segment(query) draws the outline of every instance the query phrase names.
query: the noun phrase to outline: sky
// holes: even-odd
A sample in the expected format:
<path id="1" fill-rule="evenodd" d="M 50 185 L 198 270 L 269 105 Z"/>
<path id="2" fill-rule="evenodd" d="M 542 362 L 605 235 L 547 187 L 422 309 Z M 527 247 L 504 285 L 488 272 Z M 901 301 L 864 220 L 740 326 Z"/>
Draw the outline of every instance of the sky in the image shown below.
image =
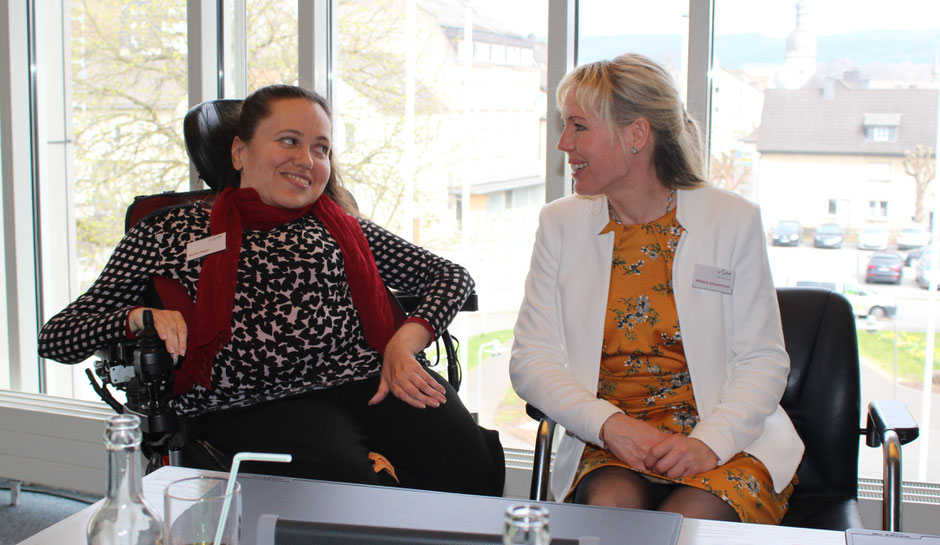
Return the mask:
<path id="1" fill-rule="evenodd" d="M 871 29 L 911 29 L 940 28 L 940 0 L 804 0 L 808 10 L 810 28 L 818 35 L 839 34 Z M 580 0 L 582 32 L 592 35 L 645 34 L 678 33 L 677 29 L 688 9 L 688 0 Z M 716 0 L 716 30 L 719 35 L 759 32 L 772 37 L 785 37 L 795 28 L 796 0 Z M 474 6 L 495 18 L 513 22 L 512 26 L 520 33 L 544 36 L 549 0 L 471 0 Z"/>

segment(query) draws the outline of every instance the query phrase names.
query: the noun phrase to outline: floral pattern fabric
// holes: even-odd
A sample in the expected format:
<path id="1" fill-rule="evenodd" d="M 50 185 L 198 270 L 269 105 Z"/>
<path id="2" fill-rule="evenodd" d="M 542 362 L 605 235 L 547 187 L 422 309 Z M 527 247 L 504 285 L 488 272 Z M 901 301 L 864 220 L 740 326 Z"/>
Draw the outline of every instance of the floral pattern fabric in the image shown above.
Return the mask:
<path id="1" fill-rule="evenodd" d="M 675 251 L 683 230 L 673 210 L 656 220 L 640 225 L 621 225 L 611 220 L 602 233 L 613 233 L 615 238 L 597 396 L 615 404 L 629 416 L 646 421 L 664 431 L 688 435 L 699 421 L 684 350 L 672 286 L 672 267 Z M 595 469 L 606 466 L 618 466 L 641 472 L 654 482 L 683 484 L 708 491 L 729 504 L 744 522 L 778 524 L 786 512 L 794 483 L 789 484 L 780 494 L 775 493 L 770 475 L 762 463 L 749 454 L 740 453 L 723 465 L 702 474 L 674 479 L 635 469 L 615 458 L 609 451 L 586 444 L 570 494 L 584 476 Z"/>

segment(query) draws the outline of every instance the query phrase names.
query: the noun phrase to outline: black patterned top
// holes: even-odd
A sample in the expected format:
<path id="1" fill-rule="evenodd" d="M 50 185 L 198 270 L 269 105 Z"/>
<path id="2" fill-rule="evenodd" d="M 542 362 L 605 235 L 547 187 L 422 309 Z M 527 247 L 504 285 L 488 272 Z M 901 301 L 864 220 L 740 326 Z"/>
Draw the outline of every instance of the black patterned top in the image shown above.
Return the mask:
<path id="1" fill-rule="evenodd" d="M 366 342 L 362 326 L 353 305 L 339 247 L 316 217 L 309 215 L 267 231 L 244 230 L 232 319 L 232 340 L 214 357 L 211 390 L 198 385 L 172 402 L 178 413 L 191 414 L 250 405 L 369 377 L 381 372 L 381 356 Z M 39 355 L 66 363 L 81 362 L 110 341 L 125 337 L 127 312 L 139 303 L 152 275 L 178 280 L 193 298 L 203 260 L 186 261 L 187 244 L 208 237 L 210 204 L 200 203 L 171 209 L 139 223 L 121 241 L 101 274 L 90 289 L 44 325 L 39 336 Z M 383 280 L 391 288 L 424 295 L 412 316 L 426 320 L 435 331 L 443 331 L 472 291 L 473 281 L 464 268 L 405 241 L 367 220 L 359 220 Z"/>

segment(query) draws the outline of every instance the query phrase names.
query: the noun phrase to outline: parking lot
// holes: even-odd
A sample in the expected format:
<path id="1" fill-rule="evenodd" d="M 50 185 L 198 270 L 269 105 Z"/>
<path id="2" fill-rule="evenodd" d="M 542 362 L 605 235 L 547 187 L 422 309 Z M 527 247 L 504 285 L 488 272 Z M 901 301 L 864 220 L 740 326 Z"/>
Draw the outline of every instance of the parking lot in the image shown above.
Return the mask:
<path id="1" fill-rule="evenodd" d="M 914 268 L 904 267 L 901 285 L 875 283 L 865 284 L 865 270 L 872 252 L 868 250 L 859 250 L 850 242 L 840 249 L 818 249 L 805 242 L 798 247 L 767 246 L 775 283 L 779 286 L 792 286 L 802 280 L 818 280 L 854 283 L 896 300 L 898 311 L 891 326 L 901 331 L 926 331 L 929 312 L 928 291 L 916 285 Z M 863 408 L 872 399 L 889 399 L 896 393 L 898 400 L 903 401 L 914 416 L 922 424 L 925 417 L 921 386 L 914 384 L 893 385 L 892 376 L 863 361 L 861 382 Z M 926 475 L 920 472 L 925 440 L 931 445 L 927 452 L 940 453 L 940 395 L 935 390 L 931 397 L 929 434 L 922 430 L 922 437 L 904 448 L 903 479 L 911 481 L 937 481 L 940 477 L 940 464 L 930 463 L 926 464 Z M 860 474 L 865 477 L 880 478 L 882 469 L 881 450 L 862 447 L 860 454 Z M 940 329 L 940 312 L 934 310 L 938 320 L 936 326 Z M 934 307 L 940 309 L 940 300 Z M 888 252 L 897 250 L 889 246 Z M 859 327 L 864 327 L 866 322 L 861 322 Z M 898 252 L 903 256 L 907 252 Z"/>
<path id="2" fill-rule="evenodd" d="M 767 246 L 774 280 L 777 286 L 794 286 L 797 282 L 806 280 L 813 281 L 818 280 L 855 283 L 897 300 L 898 310 L 894 320 L 899 330 L 910 331 L 925 331 L 927 326 L 928 310 L 928 291 L 918 286 L 915 280 L 915 270 L 911 267 L 904 267 L 901 285 L 885 283 L 865 284 L 865 271 L 869 258 L 875 252 L 867 250 L 858 250 L 850 242 L 840 249 L 829 249 L 813 248 L 812 243 L 804 243 L 798 247 Z M 889 246 L 889 253 L 897 250 Z M 897 252 L 904 256 L 908 252 Z M 940 317 L 940 312 L 934 315 Z"/>

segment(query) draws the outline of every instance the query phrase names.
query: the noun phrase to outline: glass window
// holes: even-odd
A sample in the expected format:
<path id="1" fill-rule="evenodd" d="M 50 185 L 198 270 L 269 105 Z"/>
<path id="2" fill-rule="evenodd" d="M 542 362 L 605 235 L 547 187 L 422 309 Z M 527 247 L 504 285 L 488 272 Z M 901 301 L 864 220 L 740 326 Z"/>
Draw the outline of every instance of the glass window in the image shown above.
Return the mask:
<path id="1" fill-rule="evenodd" d="M 8 343 L 8 335 L 2 334 L 0 337 L 0 390 L 11 389 L 11 379 Z M 0 303 L 3 303 L 3 308 L 6 308 L 6 275 L 0 275 Z M 4 332 L 8 331 L 7 312 L 0 312 L 0 332 Z M 5 237 L 0 236 L 0 255 L 5 255 Z M 4 225 L 3 218 L 2 192 L 0 195 L 0 225 Z M 4 187 L 5 181 L 3 175 L 3 169 L 0 167 L 0 187 Z M 3 165 L 3 148 L 0 144 L 0 165 Z M 4 120 L 0 118 L 0 125 Z M 2 131 L 0 131 L 0 138 L 2 138 Z"/>
<path id="2" fill-rule="evenodd" d="M 869 216 L 873 218 L 883 218 L 887 217 L 887 201 L 869 201 Z"/>
<path id="3" fill-rule="evenodd" d="M 684 97 L 687 79 L 688 13 L 689 4 L 687 0 L 666 0 L 641 6 L 635 2 L 613 2 L 598 0 L 581 0 L 578 4 L 578 22 L 577 65 L 612 58 L 620 54 L 630 52 L 640 53 L 654 59 L 671 72 Z M 629 33 L 625 33 L 624 21 L 631 21 Z"/>
<path id="4" fill-rule="evenodd" d="M 890 127 L 869 127 L 869 139 L 875 142 L 886 142 L 894 140 L 895 129 Z"/>
<path id="5" fill-rule="evenodd" d="M 40 144 L 39 162 L 41 191 L 43 322 L 83 292 L 97 276 L 124 233 L 124 212 L 135 196 L 189 188 L 189 163 L 182 141 L 182 120 L 187 108 L 187 47 L 186 0 L 164 0 L 145 2 L 129 0 L 104 0 L 93 2 L 62 2 L 67 11 L 39 10 L 37 24 L 47 30 L 39 34 L 64 40 L 56 47 L 40 47 L 41 85 L 39 115 L 46 138 Z M 66 366 L 51 362 L 46 367 L 46 391 L 51 394 L 97 400 L 83 373 L 84 366 Z"/>
<path id="6" fill-rule="evenodd" d="M 240 2 L 223 2 L 225 13 L 225 50 L 224 54 L 225 72 L 225 97 L 244 97 L 257 88 L 275 83 L 298 84 L 298 4 L 297 0 L 245 0 Z M 239 6 L 243 8 L 243 12 L 238 11 Z"/>
<path id="7" fill-rule="evenodd" d="M 833 222 L 842 225 L 847 234 L 843 249 L 768 247 L 775 284 L 790 285 L 823 271 L 828 278 L 862 284 L 870 252 L 857 249 L 857 245 L 895 250 L 893 236 L 922 207 L 926 218 L 934 203 L 919 193 L 903 166 L 904 152 L 935 145 L 937 91 L 932 79 L 933 49 L 914 46 L 918 39 L 934 40 L 939 9 L 936 3 L 913 0 L 896 1 L 889 10 L 872 1 L 856 2 L 850 14 L 836 3 L 781 0 L 756 3 L 743 0 L 715 0 L 711 178 L 720 177 L 715 168 L 730 149 L 753 157 L 753 183 L 737 191 L 760 204 L 765 227 L 783 219 L 795 219 L 806 226 Z M 892 397 L 893 327 L 903 339 L 897 344 L 902 377 L 898 378 L 897 394 L 920 420 L 927 306 L 924 293 L 915 283 L 915 274 L 905 272 L 901 286 L 879 285 L 868 295 L 886 300 L 903 297 L 895 316 L 885 319 L 881 331 L 869 333 L 860 325 L 859 342 L 862 364 L 862 408 L 872 399 Z M 904 466 L 905 479 L 938 481 L 940 465 L 927 463 L 926 445 L 920 440 L 904 447 L 906 460 L 917 460 Z M 880 451 L 862 447 L 861 476 L 881 478 Z M 860 234 L 869 219 L 881 226 L 877 237 Z M 858 47 L 858 43 L 880 43 L 878 50 Z M 937 438 L 930 437 L 930 450 L 936 450 Z"/>
<path id="8" fill-rule="evenodd" d="M 507 369 L 512 329 L 521 299 L 540 208 L 544 201 L 544 159 L 541 151 L 545 97 L 543 87 L 547 12 L 543 1 L 531 0 L 516 2 L 473 2 L 474 8 L 451 10 L 445 3 L 339 0 L 335 5 L 334 70 L 332 74 L 335 120 L 334 144 L 346 184 L 367 217 L 398 234 L 467 267 L 476 281 L 480 311 L 460 314 L 450 329 L 461 341 L 461 362 L 467 370 L 462 394 L 471 411 L 479 412 L 481 424 L 500 430 L 504 446 L 532 449 L 532 423 L 510 386 Z M 517 189 L 539 194 L 539 198 L 512 198 Z M 472 28 L 472 47 L 467 47 L 465 28 Z M 411 23 L 407 15 L 410 3 L 415 15 Z"/>

